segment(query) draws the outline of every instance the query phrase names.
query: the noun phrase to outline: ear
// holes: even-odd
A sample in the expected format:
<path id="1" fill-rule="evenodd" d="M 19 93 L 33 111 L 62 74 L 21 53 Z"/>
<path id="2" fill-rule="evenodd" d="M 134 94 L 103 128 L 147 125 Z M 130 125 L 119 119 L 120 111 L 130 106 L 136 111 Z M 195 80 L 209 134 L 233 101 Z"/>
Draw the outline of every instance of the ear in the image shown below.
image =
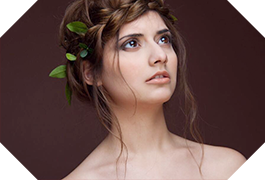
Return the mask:
<path id="1" fill-rule="evenodd" d="M 84 78 L 85 82 L 89 85 L 93 85 L 94 79 L 93 80 L 93 75 L 90 64 L 88 61 L 84 61 L 83 64 L 83 68 Z M 97 86 L 101 86 L 102 84 L 101 80 L 100 82 L 99 80 L 97 83 Z"/>

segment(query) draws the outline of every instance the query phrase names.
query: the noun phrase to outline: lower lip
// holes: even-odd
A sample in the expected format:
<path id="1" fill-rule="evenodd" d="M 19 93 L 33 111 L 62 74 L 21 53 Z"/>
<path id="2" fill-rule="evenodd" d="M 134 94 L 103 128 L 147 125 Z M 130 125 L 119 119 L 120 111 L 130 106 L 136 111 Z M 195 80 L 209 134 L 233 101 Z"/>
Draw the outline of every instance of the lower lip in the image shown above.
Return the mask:
<path id="1" fill-rule="evenodd" d="M 146 83 L 151 84 L 165 84 L 170 82 L 170 78 L 166 77 L 163 78 L 153 79 L 152 79 L 146 82 Z"/>

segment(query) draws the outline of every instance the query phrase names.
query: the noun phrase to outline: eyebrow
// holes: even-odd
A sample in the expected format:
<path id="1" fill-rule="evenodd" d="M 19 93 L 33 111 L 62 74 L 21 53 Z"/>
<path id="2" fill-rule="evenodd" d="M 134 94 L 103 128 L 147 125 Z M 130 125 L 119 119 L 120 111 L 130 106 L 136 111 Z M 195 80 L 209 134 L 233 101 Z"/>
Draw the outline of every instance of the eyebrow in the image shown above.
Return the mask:
<path id="1" fill-rule="evenodd" d="M 123 39 L 127 37 L 138 37 L 145 36 L 143 34 L 139 33 L 133 33 L 135 34 L 131 34 L 124 36 L 117 41 L 121 41 Z M 156 32 L 157 36 L 158 35 L 168 32 L 170 32 L 169 29 L 163 29 Z"/>
<path id="2" fill-rule="evenodd" d="M 168 32 L 170 32 L 169 29 L 165 29 L 157 31 L 157 34 L 162 34 Z"/>

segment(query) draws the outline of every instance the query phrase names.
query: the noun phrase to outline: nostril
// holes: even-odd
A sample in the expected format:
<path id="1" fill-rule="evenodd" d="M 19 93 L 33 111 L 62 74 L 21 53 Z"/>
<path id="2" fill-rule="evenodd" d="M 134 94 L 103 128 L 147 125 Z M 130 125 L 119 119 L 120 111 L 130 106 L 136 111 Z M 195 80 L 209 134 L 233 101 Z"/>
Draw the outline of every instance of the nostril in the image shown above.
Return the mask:
<path id="1" fill-rule="evenodd" d="M 157 64 L 155 63 L 161 62 L 161 60 L 157 60 L 157 62 L 156 60 L 154 64 Z"/>

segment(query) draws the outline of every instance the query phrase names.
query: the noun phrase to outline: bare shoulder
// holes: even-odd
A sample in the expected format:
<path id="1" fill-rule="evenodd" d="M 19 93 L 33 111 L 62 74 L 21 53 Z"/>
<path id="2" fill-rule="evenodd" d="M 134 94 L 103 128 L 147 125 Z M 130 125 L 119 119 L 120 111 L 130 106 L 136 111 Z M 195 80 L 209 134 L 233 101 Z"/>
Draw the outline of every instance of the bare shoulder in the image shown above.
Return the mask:
<path id="1" fill-rule="evenodd" d="M 113 162 L 115 162 L 112 158 L 112 156 L 109 156 L 108 149 L 104 148 L 102 144 L 104 143 L 100 143 L 85 159 L 82 163 L 73 170 L 70 174 L 66 176 L 63 180 L 78 180 L 99 179 L 107 179 L 111 176 L 111 172 L 115 171 L 115 167 Z"/>
<path id="2" fill-rule="evenodd" d="M 92 166 L 91 165 L 90 160 L 87 160 L 91 158 L 89 157 L 83 161 L 80 165 L 75 168 L 72 172 L 62 179 L 63 180 L 79 180 L 96 179 L 98 178 L 98 174 L 96 172 L 94 167 Z"/>
<path id="3" fill-rule="evenodd" d="M 93 154 L 92 156 L 90 155 L 76 168 L 68 175 L 62 180 L 77 180 L 102 179 L 107 179 L 108 174 L 113 171 L 112 165 L 107 163 L 103 163 L 103 161 L 100 156 L 95 155 Z"/>
<path id="4" fill-rule="evenodd" d="M 225 147 L 208 145 L 204 145 L 204 158 L 202 168 L 203 172 L 206 174 L 206 178 L 210 178 L 227 179 L 242 165 L 243 165 L 246 160 L 246 158 L 239 152 L 233 149 Z"/>
<path id="5" fill-rule="evenodd" d="M 96 176 L 90 173 L 93 171 L 88 170 L 88 172 L 84 173 L 83 171 L 79 171 L 76 169 L 73 171 L 68 175 L 61 180 L 81 180 L 90 179 L 94 179 L 94 176 Z"/>

